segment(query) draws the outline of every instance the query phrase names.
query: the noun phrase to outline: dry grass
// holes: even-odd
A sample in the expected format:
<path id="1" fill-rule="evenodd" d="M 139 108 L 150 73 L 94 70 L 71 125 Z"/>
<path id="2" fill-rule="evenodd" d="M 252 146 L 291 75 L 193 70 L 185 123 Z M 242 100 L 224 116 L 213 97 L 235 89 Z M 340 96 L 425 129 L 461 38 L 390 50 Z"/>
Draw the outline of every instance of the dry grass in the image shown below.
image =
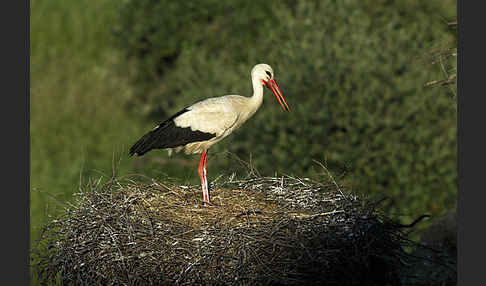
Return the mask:
<path id="1" fill-rule="evenodd" d="M 426 82 L 423 86 L 448 86 L 451 92 L 455 96 L 457 96 L 456 86 L 457 82 L 457 40 L 455 37 L 452 42 L 443 47 L 439 49 L 430 51 L 427 57 L 429 58 L 431 65 L 439 65 L 443 76 L 443 78 Z M 452 29 L 457 29 L 457 21 L 448 22 L 448 26 Z"/>
<path id="2" fill-rule="evenodd" d="M 40 281 L 47 283 L 57 280 L 63 285 L 240 285 L 300 285 L 309 283 L 331 285 L 400 285 L 399 274 L 408 256 L 401 247 L 410 244 L 404 237 L 400 227 L 382 216 L 375 210 L 375 205 L 347 191 L 332 180 L 328 183 L 319 183 L 306 178 L 278 177 L 253 177 L 245 179 L 219 178 L 210 186 L 213 206 L 202 206 L 200 186 L 182 186 L 169 182 L 156 182 L 141 183 L 128 179 L 112 179 L 107 184 L 91 183 L 77 195 L 76 203 L 68 207 L 63 215 L 46 226 L 33 253 L 33 264 Z"/>

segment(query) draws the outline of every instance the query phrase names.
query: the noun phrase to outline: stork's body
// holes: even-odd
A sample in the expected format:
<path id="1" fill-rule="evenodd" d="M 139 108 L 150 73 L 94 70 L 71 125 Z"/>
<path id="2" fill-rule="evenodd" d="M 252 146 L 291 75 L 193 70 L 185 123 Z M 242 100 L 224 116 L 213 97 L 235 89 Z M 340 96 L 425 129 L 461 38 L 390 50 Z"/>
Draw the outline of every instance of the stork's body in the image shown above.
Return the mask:
<path id="1" fill-rule="evenodd" d="M 230 134 L 237 129 L 256 112 L 263 102 L 263 84 L 271 89 L 277 99 L 284 109 L 288 111 L 289 109 L 273 76 L 273 70 L 267 64 L 258 64 L 252 70 L 251 75 L 254 92 L 252 97 L 247 97 L 236 95 L 229 95 L 207 99 L 196 103 L 178 112 L 143 136 L 130 149 L 130 155 L 136 154 L 140 156 L 153 149 L 170 149 L 176 152 L 183 151 L 188 154 L 202 153 L 198 169 L 201 180 L 204 202 L 209 203 L 210 201 L 206 175 L 207 153 L 210 147 Z"/>

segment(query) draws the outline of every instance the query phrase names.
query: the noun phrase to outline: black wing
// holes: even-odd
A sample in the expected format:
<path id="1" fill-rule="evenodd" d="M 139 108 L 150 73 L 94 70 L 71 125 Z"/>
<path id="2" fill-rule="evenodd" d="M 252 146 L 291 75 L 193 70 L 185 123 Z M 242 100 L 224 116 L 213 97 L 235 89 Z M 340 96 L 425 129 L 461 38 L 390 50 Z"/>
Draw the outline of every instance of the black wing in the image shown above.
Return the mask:
<path id="1" fill-rule="evenodd" d="M 193 131 L 190 127 L 182 128 L 175 125 L 174 119 L 183 113 L 191 111 L 186 108 L 175 114 L 139 139 L 129 150 L 129 155 L 137 154 L 139 156 L 144 154 L 153 149 L 176 148 L 174 147 L 184 146 L 189 143 L 208 140 L 216 136 L 216 134 L 197 131 Z"/>

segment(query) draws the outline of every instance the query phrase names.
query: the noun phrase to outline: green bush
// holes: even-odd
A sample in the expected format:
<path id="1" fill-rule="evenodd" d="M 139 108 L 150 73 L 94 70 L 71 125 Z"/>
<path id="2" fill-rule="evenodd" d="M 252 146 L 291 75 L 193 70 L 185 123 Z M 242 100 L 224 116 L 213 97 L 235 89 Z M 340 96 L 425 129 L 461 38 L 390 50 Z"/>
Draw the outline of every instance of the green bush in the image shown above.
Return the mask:
<path id="1" fill-rule="evenodd" d="M 440 77 L 440 71 L 423 60 L 427 50 L 454 40 L 454 36 L 444 23 L 443 18 L 455 18 L 455 1 L 374 1 L 350 0 L 328 1 L 176 1 L 132 0 L 125 3 L 120 12 L 120 24 L 116 30 L 119 45 L 128 58 L 137 62 L 136 84 L 141 88 L 130 106 L 155 124 L 182 108 L 204 98 L 229 94 L 251 95 L 250 70 L 254 64 L 262 62 L 272 65 L 284 95 L 291 107 L 291 113 L 284 113 L 268 91 L 260 111 L 232 136 L 212 148 L 210 155 L 227 150 L 252 163 L 263 174 L 278 172 L 310 177 L 323 170 L 312 161 L 326 162 L 332 171 L 344 174 L 344 178 L 360 192 L 391 198 L 386 206 L 389 212 L 401 212 L 407 219 L 421 213 L 439 214 L 454 204 L 457 180 L 456 159 L 456 115 L 455 102 L 446 89 L 424 88 L 424 82 Z M 211 175 L 228 167 L 229 162 L 221 157 L 209 161 Z"/>

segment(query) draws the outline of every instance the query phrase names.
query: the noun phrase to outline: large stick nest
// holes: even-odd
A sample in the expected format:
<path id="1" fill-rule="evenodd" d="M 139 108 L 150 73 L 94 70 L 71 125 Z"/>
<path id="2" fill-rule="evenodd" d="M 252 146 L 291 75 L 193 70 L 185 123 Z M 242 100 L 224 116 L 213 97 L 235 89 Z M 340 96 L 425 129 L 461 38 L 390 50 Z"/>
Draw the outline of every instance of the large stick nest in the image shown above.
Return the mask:
<path id="1" fill-rule="evenodd" d="M 201 191 L 199 186 L 184 186 L 154 181 L 147 183 L 113 179 L 104 184 L 89 184 L 85 190 L 77 194 L 75 203 L 66 208 L 64 214 L 46 225 L 32 254 L 36 272 L 40 281 L 46 283 L 58 280 L 63 285 L 299 285 L 305 284 L 322 285 L 399 285 L 399 274 L 406 254 L 401 247 L 408 243 L 398 226 L 379 214 L 372 203 L 368 203 L 334 183 L 320 183 L 304 178 L 285 177 L 255 177 L 238 181 L 233 178 L 219 179 L 211 185 L 211 199 L 215 206 L 201 205 Z"/>

